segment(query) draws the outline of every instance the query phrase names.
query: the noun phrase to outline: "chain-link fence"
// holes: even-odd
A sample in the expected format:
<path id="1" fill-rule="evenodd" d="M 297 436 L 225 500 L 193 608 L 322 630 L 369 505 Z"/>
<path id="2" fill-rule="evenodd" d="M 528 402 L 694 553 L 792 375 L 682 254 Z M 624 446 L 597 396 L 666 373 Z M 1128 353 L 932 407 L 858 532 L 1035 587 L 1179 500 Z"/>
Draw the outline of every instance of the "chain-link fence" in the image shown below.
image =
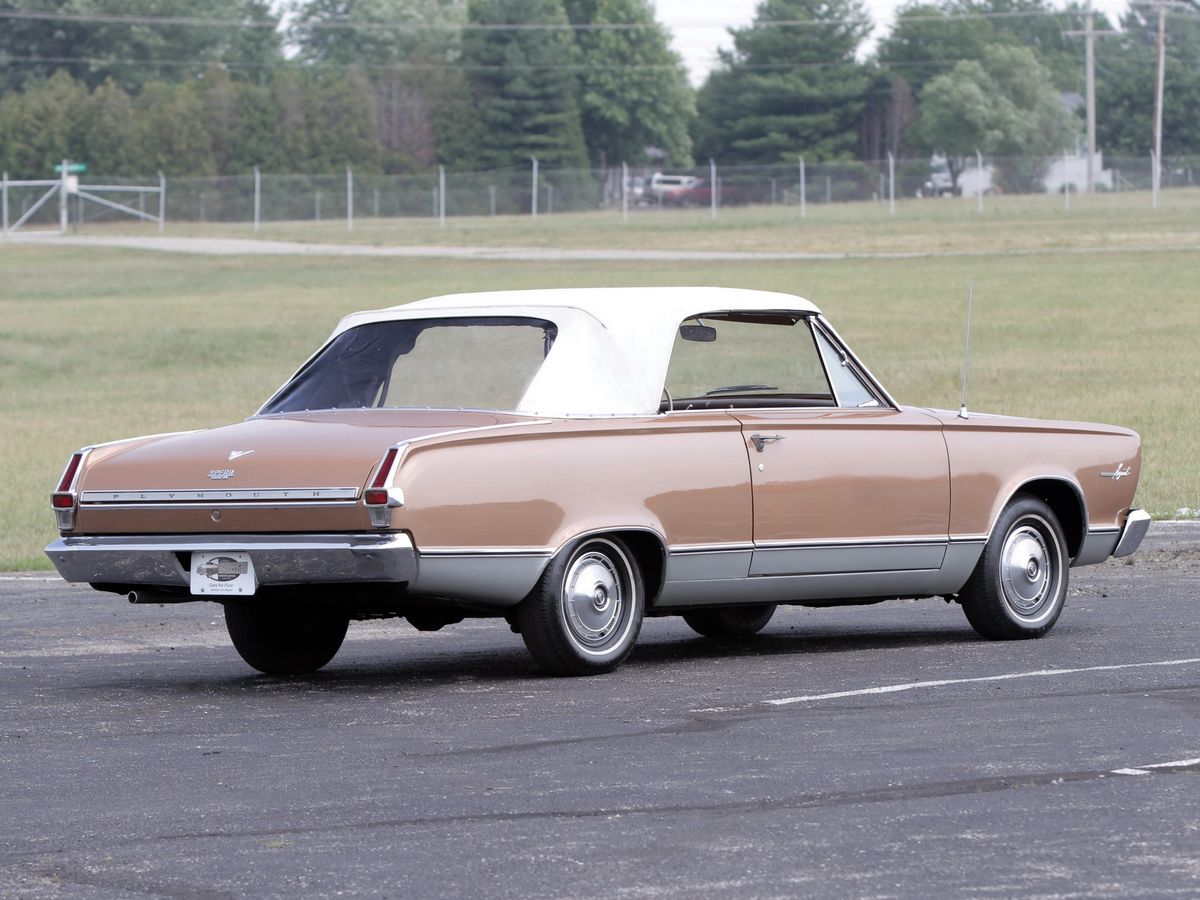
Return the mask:
<path id="1" fill-rule="evenodd" d="M 1005 194 L 1078 194 L 1086 190 L 1088 175 L 1085 155 L 1042 158 L 887 159 L 878 161 L 808 162 L 799 156 L 794 163 L 765 166 L 724 166 L 717 162 L 691 169 L 614 168 L 583 170 L 554 170 L 531 166 L 482 172 L 435 171 L 414 175 L 381 175 L 350 171 L 330 175 L 250 174 L 233 176 L 168 178 L 164 183 L 166 223 L 248 223 L 323 221 L 353 222 L 365 219 L 434 219 L 522 215 L 537 216 L 604 211 L 627 217 L 661 209 L 700 208 L 717 216 L 722 208 L 754 206 L 798 206 L 873 202 L 891 205 L 901 200 L 942 196 L 984 197 Z M 1156 183 L 1152 158 L 1107 158 L 1098 156 L 1092 180 L 1096 192 L 1144 191 L 1155 203 L 1158 191 L 1200 184 L 1200 157 L 1165 158 Z M 87 177 L 80 190 L 157 216 L 159 179 Z M 45 189 L 6 181 L 3 200 L 6 228 L 25 217 L 22 227 L 57 227 L 62 214 L 57 199 L 29 213 Z M 71 226 L 131 220 L 127 213 L 72 192 L 67 199 Z"/>

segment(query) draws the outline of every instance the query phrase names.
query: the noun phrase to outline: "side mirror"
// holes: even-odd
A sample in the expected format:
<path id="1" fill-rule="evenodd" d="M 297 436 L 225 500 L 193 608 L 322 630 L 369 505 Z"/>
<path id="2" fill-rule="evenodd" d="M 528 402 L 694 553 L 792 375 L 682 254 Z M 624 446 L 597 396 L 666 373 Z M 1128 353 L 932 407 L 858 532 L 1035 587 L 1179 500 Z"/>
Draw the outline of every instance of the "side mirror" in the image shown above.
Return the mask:
<path id="1" fill-rule="evenodd" d="M 679 334 L 682 339 L 686 341 L 708 343 L 717 341 L 717 331 L 715 327 L 703 325 L 698 325 L 682 324 L 679 329 Z"/>

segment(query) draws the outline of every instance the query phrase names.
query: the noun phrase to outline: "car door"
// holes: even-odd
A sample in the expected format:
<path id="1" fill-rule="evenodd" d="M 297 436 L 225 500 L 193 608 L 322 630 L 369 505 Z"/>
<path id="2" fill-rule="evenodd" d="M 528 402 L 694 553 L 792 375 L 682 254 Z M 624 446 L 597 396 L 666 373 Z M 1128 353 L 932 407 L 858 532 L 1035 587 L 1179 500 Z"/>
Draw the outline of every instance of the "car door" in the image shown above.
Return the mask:
<path id="1" fill-rule="evenodd" d="M 751 575 L 798 575 L 896 571 L 937 570 L 942 563 L 948 539 L 949 483 L 946 449 L 939 424 L 922 412 L 889 408 L 738 411 L 751 465 L 754 546 Z"/>
<path id="2" fill-rule="evenodd" d="M 754 547 L 750 576 L 812 576 L 806 594 L 833 598 L 858 594 L 920 592 L 942 565 L 948 542 L 949 490 L 948 457 L 939 421 L 923 411 L 892 407 L 860 372 L 835 337 L 809 320 L 814 350 L 824 369 L 833 404 L 824 407 L 747 409 L 734 412 L 742 424 L 752 478 Z M 797 352 L 809 352 L 806 343 L 797 341 Z"/>

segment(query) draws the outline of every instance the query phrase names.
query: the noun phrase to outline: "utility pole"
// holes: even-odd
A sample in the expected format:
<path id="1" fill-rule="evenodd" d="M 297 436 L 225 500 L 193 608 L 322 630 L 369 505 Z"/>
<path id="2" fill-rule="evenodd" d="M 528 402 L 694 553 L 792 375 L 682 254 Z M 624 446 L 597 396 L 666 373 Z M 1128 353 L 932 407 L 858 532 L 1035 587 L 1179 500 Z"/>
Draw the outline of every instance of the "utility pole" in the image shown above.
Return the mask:
<path id="1" fill-rule="evenodd" d="M 1154 123 L 1154 138 L 1155 170 L 1151 175 L 1156 184 L 1161 177 L 1162 155 L 1162 127 L 1165 63 L 1165 16 L 1166 12 L 1165 3 L 1159 0 L 1157 7 L 1158 11 L 1157 48 L 1157 66 Z"/>
<path id="2" fill-rule="evenodd" d="M 1096 101 L 1095 78 L 1095 36 L 1115 36 L 1118 32 L 1111 30 L 1096 31 L 1094 25 L 1094 12 L 1091 0 L 1087 0 L 1084 31 L 1069 31 L 1064 33 L 1068 36 L 1083 36 L 1085 41 L 1086 109 L 1087 129 L 1087 162 L 1086 191 L 1090 194 L 1095 192 L 1096 174 Z"/>

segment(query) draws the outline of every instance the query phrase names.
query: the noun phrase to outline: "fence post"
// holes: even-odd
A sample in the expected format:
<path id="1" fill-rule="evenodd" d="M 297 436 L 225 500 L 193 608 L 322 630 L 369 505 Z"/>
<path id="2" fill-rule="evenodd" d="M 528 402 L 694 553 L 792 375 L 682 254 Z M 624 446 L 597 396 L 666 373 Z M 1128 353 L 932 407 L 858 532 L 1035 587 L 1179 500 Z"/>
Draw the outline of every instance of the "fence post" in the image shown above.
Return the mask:
<path id="1" fill-rule="evenodd" d="M 710 158 L 710 217 L 715 220 L 717 218 L 718 198 L 718 191 L 717 172 L 715 160 Z"/>
<path id="2" fill-rule="evenodd" d="M 553 214 L 554 210 L 554 187 L 552 183 L 549 183 L 547 190 L 547 214 Z"/>
<path id="3" fill-rule="evenodd" d="M 314 191 L 314 219 L 319 222 L 321 218 L 321 193 L 319 189 Z"/>
<path id="4" fill-rule="evenodd" d="M 1071 184 L 1067 174 L 1068 172 L 1069 158 L 1065 152 L 1063 156 L 1064 168 L 1064 207 L 1065 211 L 1070 211 L 1070 190 Z"/>
<path id="5" fill-rule="evenodd" d="M 159 182 L 159 206 L 158 225 L 160 234 L 163 233 L 165 226 L 165 217 L 166 207 L 165 203 L 166 187 L 166 180 L 164 175 L 160 169 L 158 172 Z"/>
<path id="6" fill-rule="evenodd" d="M 261 180 L 259 167 L 255 166 L 253 169 L 254 179 L 254 204 L 253 208 L 254 222 L 253 228 L 256 233 L 260 231 L 261 201 Z"/>
<path id="7" fill-rule="evenodd" d="M 801 218 L 806 218 L 806 179 L 805 160 L 802 154 L 799 159 L 800 189 L 800 212 Z"/>
<path id="8" fill-rule="evenodd" d="M 771 187 L 770 198 L 770 205 L 772 206 L 776 205 L 777 187 L 777 179 L 773 178 L 769 178 Z"/>
<path id="9" fill-rule="evenodd" d="M 983 209 L 983 186 L 982 157 L 981 153 L 977 148 L 976 152 L 977 170 L 977 213 L 982 215 Z"/>
<path id="10" fill-rule="evenodd" d="M 354 213 L 353 190 L 353 175 L 351 166 L 347 165 L 347 230 L 352 232 L 353 228 Z"/>
<path id="11" fill-rule="evenodd" d="M 539 192 L 538 185 L 539 178 L 538 175 L 539 165 L 537 157 L 531 157 L 532 163 L 531 207 L 531 216 L 533 220 L 537 220 L 538 210 L 538 196 Z"/>
<path id="12" fill-rule="evenodd" d="M 377 220 L 380 216 L 380 192 L 378 188 L 373 188 L 373 215 Z"/>
<path id="13" fill-rule="evenodd" d="M 830 204 L 832 201 L 831 176 L 827 175 L 825 177 L 825 200 L 826 204 Z"/>
<path id="14" fill-rule="evenodd" d="M 1158 203 L 1158 193 L 1160 184 L 1160 161 L 1155 151 L 1151 149 L 1151 178 L 1152 200 L 1152 209 L 1157 209 Z"/>
<path id="15" fill-rule="evenodd" d="M 629 180 L 627 163 L 622 162 L 621 166 L 622 174 L 622 188 L 621 192 L 622 208 L 622 220 L 624 224 L 628 224 L 628 198 Z M 5 206 L 5 216 L 7 216 L 7 206 Z"/>
<path id="16" fill-rule="evenodd" d="M 60 177 L 59 194 L 60 229 L 63 234 L 67 233 L 69 213 L 67 189 L 68 177 L 68 161 L 63 158 Z"/>
<path id="17" fill-rule="evenodd" d="M 896 211 L 895 198 L 895 163 L 893 154 L 889 149 L 888 154 L 888 168 L 889 190 L 889 205 L 891 214 L 895 215 Z"/>
<path id="18" fill-rule="evenodd" d="M 497 200 L 496 189 L 496 185 L 489 185 L 489 200 L 490 216 L 495 218 L 496 212 Z"/>
<path id="19" fill-rule="evenodd" d="M 7 234 L 9 230 L 8 184 L 8 174 L 5 170 L 2 174 L 0 193 L 2 196 L 2 201 L 0 201 L 0 205 L 2 205 L 2 233 Z"/>
<path id="20" fill-rule="evenodd" d="M 438 210 L 439 224 L 441 228 L 446 228 L 446 186 L 444 165 L 439 164 L 438 169 Z"/>

